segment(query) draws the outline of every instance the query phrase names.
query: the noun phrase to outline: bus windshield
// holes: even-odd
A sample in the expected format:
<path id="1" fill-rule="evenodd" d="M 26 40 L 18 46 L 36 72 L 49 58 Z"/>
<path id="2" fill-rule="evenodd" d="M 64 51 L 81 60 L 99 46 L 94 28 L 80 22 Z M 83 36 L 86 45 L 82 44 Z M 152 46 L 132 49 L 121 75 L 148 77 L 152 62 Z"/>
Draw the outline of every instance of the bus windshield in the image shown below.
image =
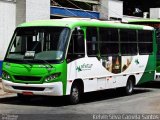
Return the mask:
<path id="1" fill-rule="evenodd" d="M 65 55 L 66 48 L 69 36 L 69 32 L 70 32 L 69 28 L 63 27 L 24 27 L 22 28 L 17 28 L 13 37 L 11 44 L 10 44 L 6 58 L 6 60 L 11 61 L 15 61 L 21 62 L 25 60 L 28 60 L 32 62 L 38 61 L 36 60 L 44 61 L 44 60 L 48 62 L 59 61 L 63 59 Z"/>

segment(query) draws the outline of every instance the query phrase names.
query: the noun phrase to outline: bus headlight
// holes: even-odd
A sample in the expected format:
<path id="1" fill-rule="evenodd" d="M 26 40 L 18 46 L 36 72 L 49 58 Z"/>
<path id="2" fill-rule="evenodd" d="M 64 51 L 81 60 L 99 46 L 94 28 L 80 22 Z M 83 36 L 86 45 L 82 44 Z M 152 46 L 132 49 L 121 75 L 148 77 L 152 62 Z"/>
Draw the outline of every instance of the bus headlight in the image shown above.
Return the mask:
<path id="1" fill-rule="evenodd" d="M 12 79 L 11 78 L 9 74 L 7 72 L 3 71 L 2 74 L 2 78 L 8 80 Z"/>
<path id="2" fill-rule="evenodd" d="M 45 82 L 48 82 L 55 79 L 61 75 L 61 73 L 55 73 L 45 78 Z"/>

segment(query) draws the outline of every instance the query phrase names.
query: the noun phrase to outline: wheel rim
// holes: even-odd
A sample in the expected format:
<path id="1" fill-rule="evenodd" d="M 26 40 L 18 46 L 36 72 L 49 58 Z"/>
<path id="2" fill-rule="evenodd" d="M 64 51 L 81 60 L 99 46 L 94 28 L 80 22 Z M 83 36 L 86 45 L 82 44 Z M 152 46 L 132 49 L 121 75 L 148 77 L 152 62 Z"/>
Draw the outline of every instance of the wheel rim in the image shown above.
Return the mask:
<path id="1" fill-rule="evenodd" d="M 79 92 L 77 88 L 75 86 L 72 90 L 72 97 L 74 102 L 77 103 L 75 102 L 79 101 Z"/>
<path id="2" fill-rule="evenodd" d="M 133 85 L 131 80 L 129 80 L 127 84 L 127 90 L 130 94 L 133 90 Z"/>

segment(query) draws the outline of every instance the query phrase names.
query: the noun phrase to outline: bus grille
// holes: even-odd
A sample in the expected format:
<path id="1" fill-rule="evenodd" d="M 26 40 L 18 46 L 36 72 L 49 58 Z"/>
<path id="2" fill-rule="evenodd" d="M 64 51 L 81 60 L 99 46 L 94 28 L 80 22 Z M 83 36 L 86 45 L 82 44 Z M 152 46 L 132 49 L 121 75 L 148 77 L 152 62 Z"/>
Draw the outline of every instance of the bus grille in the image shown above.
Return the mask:
<path id="1" fill-rule="evenodd" d="M 15 76 L 13 77 L 17 80 L 30 81 L 40 81 L 41 77 L 28 76 Z"/>
<path id="2" fill-rule="evenodd" d="M 15 89 L 21 90 L 25 90 L 38 91 L 44 91 L 45 88 L 39 87 L 27 87 L 15 86 L 11 86 Z"/>

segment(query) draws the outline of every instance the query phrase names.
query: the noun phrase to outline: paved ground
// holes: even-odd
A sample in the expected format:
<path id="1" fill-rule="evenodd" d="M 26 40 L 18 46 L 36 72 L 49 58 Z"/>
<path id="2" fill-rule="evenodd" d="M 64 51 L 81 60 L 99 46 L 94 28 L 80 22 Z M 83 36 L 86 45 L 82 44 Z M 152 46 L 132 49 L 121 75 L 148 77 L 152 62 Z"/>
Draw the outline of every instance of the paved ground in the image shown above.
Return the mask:
<path id="1" fill-rule="evenodd" d="M 0 80 L 0 97 L 4 97 L 14 95 L 13 93 L 8 93 L 3 91 L 1 79 Z"/>
<path id="2" fill-rule="evenodd" d="M 35 97 L 27 101 L 21 101 L 17 98 L 15 94 L 5 93 L 0 90 L 0 95 L 1 93 L 0 100 L 0 113 L 3 115 L 0 118 L 6 117 L 9 118 L 15 118 L 19 117 L 20 120 L 22 119 L 26 120 L 30 119 L 41 120 L 84 120 L 92 120 L 97 118 L 99 120 L 99 114 L 106 115 L 105 117 L 107 117 L 107 115 L 114 115 L 111 120 L 120 119 L 125 119 L 121 116 L 129 114 L 132 115 L 159 114 L 159 116 L 151 116 L 156 118 L 153 120 L 160 120 L 160 82 L 152 82 L 139 87 L 135 87 L 135 91 L 133 95 L 129 96 L 125 96 L 119 91 L 111 90 L 96 92 L 88 93 L 84 96 L 82 101 L 77 105 L 72 105 L 68 104 L 67 99 L 66 97 Z M 142 120 L 142 116 L 140 116 L 141 118 L 140 119 L 138 115 L 138 120 Z M 143 120 L 147 120 L 145 116 Z"/>

